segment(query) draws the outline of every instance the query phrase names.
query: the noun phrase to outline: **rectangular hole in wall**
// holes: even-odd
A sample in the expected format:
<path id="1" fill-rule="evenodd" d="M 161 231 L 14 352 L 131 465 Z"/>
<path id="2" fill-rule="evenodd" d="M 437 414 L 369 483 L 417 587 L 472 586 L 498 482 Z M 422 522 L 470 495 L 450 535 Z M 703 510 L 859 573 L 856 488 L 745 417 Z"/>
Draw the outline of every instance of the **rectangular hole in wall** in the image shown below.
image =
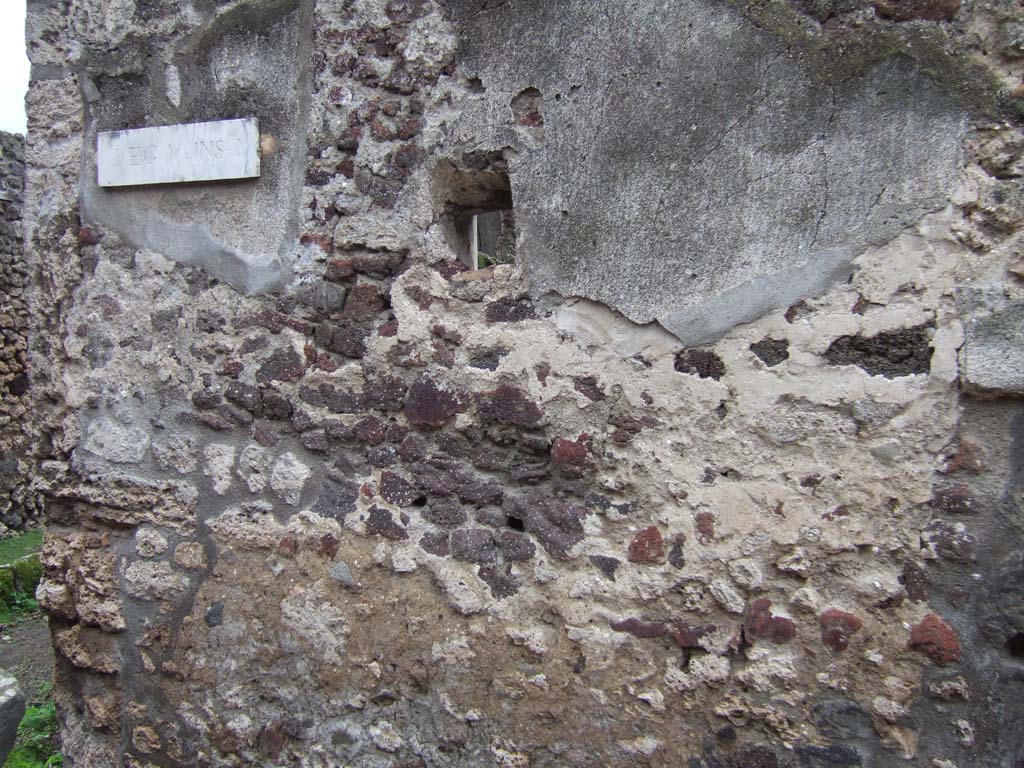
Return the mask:
<path id="1" fill-rule="evenodd" d="M 510 181 L 505 160 L 499 152 L 466 155 L 458 162 L 444 162 L 435 170 L 434 179 L 439 198 L 443 203 L 442 221 L 446 238 L 460 260 L 470 269 L 481 269 L 497 264 L 515 263 L 516 232 Z"/>
<path id="2" fill-rule="evenodd" d="M 469 246 L 467 265 L 472 269 L 481 269 L 497 264 L 506 264 L 513 263 L 515 259 L 515 235 L 514 216 L 511 208 L 477 213 L 469 217 L 469 230 L 467 239 Z"/>

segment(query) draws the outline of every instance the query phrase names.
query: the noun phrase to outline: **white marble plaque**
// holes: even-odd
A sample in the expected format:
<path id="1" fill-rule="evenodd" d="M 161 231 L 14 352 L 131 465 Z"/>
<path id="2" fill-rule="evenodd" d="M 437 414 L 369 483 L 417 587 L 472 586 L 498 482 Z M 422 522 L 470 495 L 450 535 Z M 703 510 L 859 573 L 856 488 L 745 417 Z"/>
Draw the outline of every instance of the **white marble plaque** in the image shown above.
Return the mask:
<path id="1" fill-rule="evenodd" d="M 97 161 L 99 187 L 112 187 L 252 178 L 260 176 L 259 137 L 258 121 L 255 117 L 220 121 L 106 132 L 101 132 L 97 139 Z"/>

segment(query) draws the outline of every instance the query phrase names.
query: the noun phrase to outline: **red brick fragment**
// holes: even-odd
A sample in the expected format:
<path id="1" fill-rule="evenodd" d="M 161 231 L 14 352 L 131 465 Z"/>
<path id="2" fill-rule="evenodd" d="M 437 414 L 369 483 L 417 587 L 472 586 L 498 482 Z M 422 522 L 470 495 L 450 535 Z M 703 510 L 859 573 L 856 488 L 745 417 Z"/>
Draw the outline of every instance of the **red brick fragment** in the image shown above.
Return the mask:
<path id="1" fill-rule="evenodd" d="M 862 620 L 853 614 L 837 609 L 828 609 L 822 613 L 819 619 L 822 643 L 833 650 L 839 652 L 847 649 L 851 636 L 862 628 L 863 624 Z"/>
<path id="2" fill-rule="evenodd" d="M 696 537 L 699 543 L 706 545 L 712 543 L 715 539 L 716 535 L 714 514 L 708 511 L 697 512 L 694 518 L 695 524 Z"/>
<path id="3" fill-rule="evenodd" d="M 909 647 L 928 656 L 940 666 L 959 661 L 961 652 L 960 645 L 955 631 L 942 618 L 935 614 L 928 614 L 924 619 L 912 628 L 909 643 Z"/>
<path id="4" fill-rule="evenodd" d="M 630 618 L 620 621 L 615 621 L 611 623 L 611 629 L 618 632 L 625 632 L 642 639 L 648 639 L 661 637 L 667 635 L 669 630 L 663 623 L 657 622 L 647 622 L 634 618 Z"/>
<path id="5" fill-rule="evenodd" d="M 555 466 L 566 476 L 572 478 L 580 478 L 592 468 L 590 462 L 589 436 L 584 433 L 575 441 L 557 437 L 552 447 L 552 459 Z"/>
<path id="6" fill-rule="evenodd" d="M 676 623 L 671 628 L 670 632 L 673 638 L 679 647 L 683 649 L 698 649 L 703 647 L 700 642 L 702 638 L 714 631 L 717 628 L 713 625 L 701 626 L 694 626 L 683 623 Z"/>
<path id="7" fill-rule="evenodd" d="M 78 243 L 80 247 L 96 245 L 100 242 L 101 236 L 99 232 L 93 228 L 88 226 L 83 226 L 79 229 L 78 236 Z"/>
<path id="8" fill-rule="evenodd" d="M 655 526 L 649 526 L 636 534 L 629 546 L 628 553 L 629 562 L 648 564 L 657 564 L 663 562 L 665 558 L 664 545 L 661 531 Z"/>
<path id="9" fill-rule="evenodd" d="M 300 237 L 300 243 L 303 245 L 316 245 L 323 251 L 330 254 L 334 249 L 333 240 L 325 235 L 309 234 L 305 234 Z"/>
<path id="10" fill-rule="evenodd" d="M 743 629 L 748 640 L 766 639 L 779 644 L 792 640 L 796 636 L 795 623 L 790 619 L 785 617 L 773 615 L 771 608 L 772 604 L 769 598 L 761 598 L 751 603 L 747 610 L 744 620 Z"/>
<path id="11" fill-rule="evenodd" d="M 333 558 L 339 550 L 340 543 L 336 537 L 330 533 L 326 533 L 321 536 L 319 544 L 320 544 L 320 552 L 329 558 Z"/>

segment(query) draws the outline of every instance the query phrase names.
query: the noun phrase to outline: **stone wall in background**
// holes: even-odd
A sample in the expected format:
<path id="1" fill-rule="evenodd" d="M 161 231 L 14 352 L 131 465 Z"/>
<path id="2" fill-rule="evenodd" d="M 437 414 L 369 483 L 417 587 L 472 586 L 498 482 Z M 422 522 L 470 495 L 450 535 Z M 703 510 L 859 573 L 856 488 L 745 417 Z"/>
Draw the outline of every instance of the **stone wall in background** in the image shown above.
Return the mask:
<path id="1" fill-rule="evenodd" d="M 40 519 L 41 501 L 29 487 L 35 466 L 30 448 L 32 443 L 31 408 L 28 401 L 29 379 L 27 352 L 30 318 L 27 296 L 29 289 L 29 273 L 23 254 L 22 208 L 24 165 L 24 138 L 19 135 L 0 132 L 0 332 L 3 336 L 0 348 L 0 473 L 0 534 L 8 530 L 19 530 Z"/>
<path id="2" fill-rule="evenodd" d="M 32 0 L 29 5 L 30 88 L 25 237 L 35 315 L 30 350 L 48 528 L 39 601 L 50 614 L 67 766 L 182 766 L 578 766 L 1019 768 L 1024 757 L 1022 562 L 1022 125 L 1021 11 L 1010 3 L 906 0 L 467 3 L 460 0 L 216 0 L 191 4 Z M 95 186 L 96 131 L 246 116 L 260 118 L 265 175 L 258 181 L 111 191 Z M 470 273 L 463 265 L 467 220 L 494 209 L 516 224 L 516 263 Z"/>

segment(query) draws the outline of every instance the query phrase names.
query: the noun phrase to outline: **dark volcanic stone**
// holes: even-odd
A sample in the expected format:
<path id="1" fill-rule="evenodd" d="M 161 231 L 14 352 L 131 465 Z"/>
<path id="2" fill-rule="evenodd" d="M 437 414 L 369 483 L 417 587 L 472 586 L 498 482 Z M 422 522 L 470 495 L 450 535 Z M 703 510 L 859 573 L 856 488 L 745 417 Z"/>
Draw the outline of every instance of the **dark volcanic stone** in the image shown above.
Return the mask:
<path id="1" fill-rule="evenodd" d="M 451 538 L 451 552 L 454 559 L 481 565 L 494 565 L 497 561 L 497 547 L 492 534 L 490 530 L 479 528 L 460 529 L 453 532 Z"/>
<path id="2" fill-rule="evenodd" d="M 380 491 L 385 500 L 398 506 L 406 507 L 411 505 L 422 496 L 418 489 L 403 477 L 393 472 L 386 471 L 381 473 Z"/>
<path id="3" fill-rule="evenodd" d="M 972 562 L 975 558 L 975 551 L 976 539 L 961 526 L 949 523 L 940 519 L 934 519 L 921 533 L 920 539 L 923 545 L 930 546 L 937 556 L 943 559 L 966 564 Z"/>
<path id="4" fill-rule="evenodd" d="M 412 468 L 415 485 L 422 491 L 435 496 L 448 497 L 454 495 L 455 490 L 459 483 L 455 470 L 449 469 L 430 461 L 416 463 Z"/>
<path id="5" fill-rule="evenodd" d="M 597 402 L 604 400 L 606 396 L 604 391 L 600 386 L 596 377 L 591 376 L 585 377 L 573 377 L 574 389 L 592 401 Z"/>
<path id="6" fill-rule="evenodd" d="M 685 537 L 681 534 L 675 537 L 667 558 L 669 564 L 678 569 L 682 569 L 685 565 L 685 557 L 683 548 L 685 541 Z"/>
<path id="7" fill-rule="evenodd" d="M 204 620 L 208 627 L 213 628 L 220 626 L 223 621 L 224 603 L 219 601 L 212 604 L 205 613 Z"/>
<path id="8" fill-rule="evenodd" d="M 873 732 L 872 717 L 854 701 L 846 699 L 829 699 L 814 704 L 811 709 L 811 718 L 818 730 L 827 738 L 847 742 L 868 738 Z"/>
<path id="9" fill-rule="evenodd" d="M 527 561 L 533 558 L 536 551 L 536 547 L 529 537 L 523 534 L 510 531 L 503 531 L 499 536 L 499 546 L 506 561 Z"/>
<path id="10" fill-rule="evenodd" d="M 908 597 L 913 601 L 918 602 L 922 602 L 926 600 L 928 596 L 930 581 L 927 573 L 923 567 L 914 561 L 909 561 L 904 564 L 900 579 L 903 584 Z"/>
<path id="11" fill-rule="evenodd" d="M 857 10 L 862 4 L 864 0 L 797 0 L 798 7 L 805 13 L 812 16 L 820 22 L 824 23 L 838 15 Z"/>
<path id="12" fill-rule="evenodd" d="M 503 599 L 511 596 L 517 593 L 520 585 L 507 569 L 503 570 L 495 566 L 481 566 L 478 570 L 478 575 L 490 588 L 493 597 L 497 599 Z"/>
<path id="13" fill-rule="evenodd" d="M 366 408 L 392 412 L 402 410 L 406 401 L 407 388 L 404 382 L 398 378 L 387 376 L 383 376 L 374 380 L 368 380 L 361 399 Z"/>
<path id="14" fill-rule="evenodd" d="M 388 442 L 396 445 L 401 444 L 408 435 L 410 430 L 408 428 L 396 423 L 392 423 L 387 427 L 386 439 Z"/>
<path id="15" fill-rule="evenodd" d="M 352 359 L 360 359 L 366 354 L 366 340 L 370 332 L 370 328 L 350 326 L 340 327 L 325 323 L 318 326 L 315 333 L 315 340 L 317 344 L 330 352 L 336 353 Z"/>
<path id="16" fill-rule="evenodd" d="M 252 433 L 253 439 L 262 446 L 267 447 L 275 447 L 280 441 L 280 436 L 274 428 L 269 424 L 265 422 L 258 422 L 253 426 Z"/>
<path id="17" fill-rule="evenodd" d="M 423 376 L 410 386 L 404 408 L 404 412 L 410 423 L 420 426 L 439 427 L 443 425 L 464 409 L 462 398 L 457 394 L 440 386 L 429 377 Z"/>
<path id="18" fill-rule="evenodd" d="M 789 358 L 789 341 L 784 339 L 782 340 L 776 340 L 767 338 L 750 345 L 750 350 L 769 367 L 774 367 Z"/>
<path id="19" fill-rule="evenodd" d="M 492 349 L 479 352 L 471 356 L 468 362 L 470 367 L 486 370 L 494 371 L 499 367 L 501 358 L 508 354 L 508 350 L 503 347 L 496 347 Z"/>
<path id="20" fill-rule="evenodd" d="M 270 420 L 285 420 L 290 418 L 293 410 L 290 402 L 284 397 L 274 391 L 262 391 L 262 409 L 264 418 Z"/>
<path id="21" fill-rule="evenodd" d="M 456 501 L 434 501 L 426 508 L 422 514 L 425 519 L 439 526 L 450 527 L 460 525 L 465 522 L 469 518 L 466 512 Z"/>
<path id="22" fill-rule="evenodd" d="M 615 573 L 621 562 L 619 559 L 610 556 L 592 555 L 588 557 L 592 564 L 600 570 L 605 577 L 612 581 L 615 581 Z"/>
<path id="23" fill-rule="evenodd" d="M 331 413 L 340 413 L 345 414 L 358 413 L 363 407 L 363 401 L 359 394 L 344 390 L 340 390 L 324 383 L 319 389 L 323 404 Z"/>
<path id="24" fill-rule="evenodd" d="M 528 300 L 509 297 L 488 304 L 485 311 L 486 320 L 493 323 L 504 322 L 519 322 L 536 318 L 536 313 L 532 304 Z"/>
<path id="25" fill-rule="evenodd" d="M 981 629 L 991 642 L 1001 647 L 1020 663 L 1024 655 L 1024 550 L 1018 546 L 1005 557 L 998 561 L 998 565 L 991 573 L 982 603 L 983 607 L 980 618 Z"/>
<path id="26" fill-rule="evenodd" d="M 371 466 L 382 468 L 394 466 L 398 461 L 398 456 L 397 449 L 391 445 L 381 445 L 369 449 L 366 454 L 367 460 Z"/>
<path id="27" fill-rule="evenodd" d="M 303 446 L 308 450 L 315 453 L 324 453 L 328 451 L 330 447 L 330 442 L 325 430 L 311 430 L 301 434 L 300 440 Z"/>
<path id="28" fill-rule="evenodd" d="M 366 529 L 367 533 L 384 537 L 393 540 L 404 540 L 408 538 L 408 534 L 404 527 L 395 522 L 390 511 L 375 505 L 370 508 L 366 523 Z"/>
<path id="29" fill-rule="evenodd" d="M 386 301 L 375 285 L 365 283 L 354 286 L 350 289 L 341 315 L 348 320 L 359 322 L 373 319 L 386 308 Z"/>
<path id="30" fill-rule="evenodd" d="M 507 513 L 523 521 L 526 532 L 535 536 L 549 554 L 557 557 L 564 558 L 569 549 L 584 538 L 582 521 L 588 511 L 584 508 L 564 501 L 556 497 L 548 496 L 540 491 L 532 491 L 524 497 L 512 498 L 506 497 L 505 509 Z"/>
<path id="31" fill-rule="evenodd" d="M 731 761 L 731 768 L 780 768 L 780 762 L 774 750 L 766 745 L 760 744 L 742 748 L 736 752 Z"/>
<path id="32" fill-rule="evenodd" d="M 682 373 L 694 374 L 702 378 L 711 378 L 718 381 L 725 372 L 725 365 L 719 356 L 710 350 L 698 349 L 689 349 L 682 351 L 676 355 L 674 366 L 675 370 Z"/>
<path id="33" fill-rule="evenodd" d="M 349 481 L 341 482 L 326 480 L 312 511 L 320 516 L 332 518 L 342 522 L 347 514 L 355 511 L 359 490 L 358 484 Z"/>
<path id="34" fill-rule="evenodd" d="M 220 393 L 212 389 L 203 389 L 192 393 L 191 400 L 196 409 L 205 410 L 213 409 L 222 402 L 222 397 Z"/>
<path id="35" fill-rule="evenodd" d="M 432 532 L 424 535 L 420 541 L 420 547 L 425 551 L 431 554 L 442 557 L 447 557 L 450 551 L 449 542 L 449 534 L 446 532 Z"/>
<path id="36" fill-rule="evenodd" d="M 810 768 L 856 768 L 863 765 L 863 759 L 861 755 L 854 747 L 847 745 L 838 745 L 820 746 L 813 745 L 809 746 L 798 746 L 795 751 L 802 761 L 801 765 Z"/>
<path id="37" fill-rule="evenodd" d="M 305 363 L 302 357 L 290 347 L 273 352 L 264 362 L 256 372 L 256 380 L 260 383 L 268 383 L 274 381 L 290 382 L 300 379 L 305 371 Z"/>
<path id="38" fill-rule="evenodd" d="M 500 504 L 504 496 L 504 492 L 501 484 L 495 481 L 481 479 L 473 476 L 467 472 L 457 471 L 453 474 L 456 480 L 455 493 L 460 500 L 469 504 L 477 505 Z"/>
<path id="39" fill-rule="evenodd" d="M 933 350 L 930 345 L 931 325 L 922 325 L 913 328 L 884 332 L 872 337 L 856 336 L 846 336 L 836 339 L 825 353 L 824 357 L 830 365 L 856 365 L 871 375 L 880 375 L 889 378 L 928 373 Z"/>
<path id="40" fill-rule="evenodd" d="M 416 461 L 425 458 L 426 454 L 426 447 L 423 441 L 411 435 L 403 439 L 398 448 L 399 457 L 407 461 Z"/>
<path id="41" fill-rule="evenodd" d="M 494 391 L 478 395 L 478 407 L 482 418 L 487 421 L 502 423 L 524 428 L 532 428 L 541 420 L 543 413 L 539 407 L 529 399 L 527 393 L 514 387 L 502 384 Z"/>
<path id="42" fill-rule="evenodd" d="M 233 428 L 231 422 L 216 414 L 203 412 L 195 413 L 183 412 L 178 415 L 177 420 L 183 423 L 193 422 L 207 427 L 216 431 L 227 431 Z"/>
<path id="43" fill-rule="evenodd" d="M 938 489 L 934 492 L 930 503 L 933 509 L 944 514 L 970 514 L 975 512 L 974 498 L 968 485 L 959 484 L 954 486 Z"/>
<path id="44" fill-rule="evenodd" d="M 386 439 L 387 423 L 372 415 L 361 420 L 355 424 L 352 431 L 355 438 L 361 442 L 371 445 L 379 445 Z"/>
<path id="45" fill-rule="evenodd" d="M 952 21 L 959 10 L 961 5 L 961 0 L 874 0 L 875 10 L 879 17 L 899 22 L 918 20 L 931 21 Z"/>

